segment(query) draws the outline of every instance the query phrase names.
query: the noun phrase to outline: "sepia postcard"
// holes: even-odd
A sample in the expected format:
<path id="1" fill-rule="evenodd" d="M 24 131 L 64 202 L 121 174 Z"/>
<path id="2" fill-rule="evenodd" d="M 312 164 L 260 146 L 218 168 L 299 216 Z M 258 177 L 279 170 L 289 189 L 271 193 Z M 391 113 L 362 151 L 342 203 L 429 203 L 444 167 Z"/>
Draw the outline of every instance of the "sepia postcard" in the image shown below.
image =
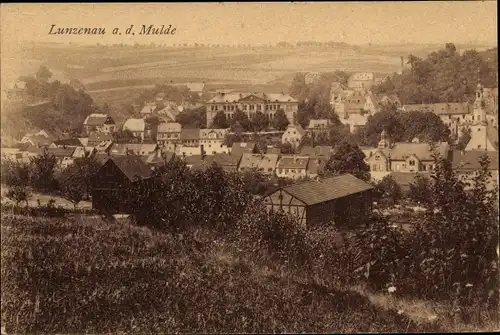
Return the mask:
<path id="1" fill-rule="evenodd" d="M 9 3 L 0 5 L 1 151 L 1 334 L 323 333 L 500 331 L 498 156 L 498 64 L 497 1 L 337 1 L 333 2 L 108 3 Z"/>

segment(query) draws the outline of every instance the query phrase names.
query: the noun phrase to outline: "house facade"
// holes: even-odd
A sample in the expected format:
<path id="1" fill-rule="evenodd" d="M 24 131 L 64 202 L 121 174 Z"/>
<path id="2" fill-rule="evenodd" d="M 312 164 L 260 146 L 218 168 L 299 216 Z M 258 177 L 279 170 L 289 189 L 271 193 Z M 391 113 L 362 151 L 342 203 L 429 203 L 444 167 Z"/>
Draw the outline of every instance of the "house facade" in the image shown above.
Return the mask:
<path id="1" fill-rule="evenodd" d="M 110 133 L 114 133 L 117 129 L 115 122 L 112 117 L 106 114 L 93 113 L 93 114 L 88 115 L 83 124 L 86 134 L 89 134 L 93 132 L 98 132 L 110 134 Z"/>
<path id="2" fill-rule="evenodd" d="M 130 131 L 134 136 L 142 141 L 144 141 L 146 134 L 146 124 L 144 119 L 132 118 L 128 118 L 125 122 L 122 129 L 125 131 L 126 130 Z"/>
<path id="3" fill-rule="evenodd" d="M 157 130 L 157 142 L 161 147 L 168 143 L 179 143 L 180 141 L 181 128 L 181 124 L 173 122 L 174 123 L 159 123 Z"/>
<path id="4" fill-rule="evenodd" d="M 276 169 L 276 176 L 283 178 L 287 178 L 296 180 L 307 176 L 307 168 L 309 161 L 309 157 L 305 156 L 291 155 L 282 155 L 277 164 Z"/>
<path id="5" fill-rule="evenodd" d="M 225 137 L 228 132 L 228 129 L 200 129 L 200 145 L 203 151 L 208 155 L 212 155 L 220 153 L 229 153 L 230 149 L 224 143 Z"/>
<path id="6" fill-rule="evenodd" d="M 300 125 L 296 124 L 290 124 L 285 131 L 282 136 L 282 144 L 288 143 L 292 145 L 292 147 L 298 147 L 302 138 L 307 134 L 304 130 Z"/>
<path id="7" fill-rule="evenodd" d="M 491 179 L 487 186 L 489 190 L 498 189 L 499 175 L 498 164 L 499 160 L 498 151 L 481 151 L 477 150 L 471 151 L 463 151 L 455 150 L 451 152 L 452 167 L 460 180 L 468 184 L 466 188 L 470 188 L 473 187 L 473 178 L 478 174 L 481 169 L 480 161 L 482 155 L 487 155 L 490 161 L 488 169 L 491 175 Z"/>
<path id="8" fill-rule="evenodd" d="M 270 120 L 274 119 L 275 115 L 278 110 L 283 110 L 290 124 L 295 123 L 296 116 L 298 109 L 298 101 L 289 95 L 281 93 L 218 93 L 205 104 L 207 116 L 207 127 L 211 126 L 214 116 L 220 111 L 224 112 L 228 120 L 233 119 L 234 113 L 238 110 L 242 111 L 247 115 L 249 119 L 253 119 L 254 115 L 258 112 L 262 112 Z"/>
<path id="9" fill-rule="evenodd" d="M 373 73 L 354 73 L 348 80 L 348 87 L 355 90 L 369 90 L 375 83 L 375 78 Z"/>
<path id="10" fill-rule="evenodd" d="M 434 156 L 437 155 L 444 158 L 448 158 L 450 148 L 447 142 L 440 142 L 433 146 L 427 143 L 421 143 L 417 141 L 410 143 L 403 142 L 391 143 L 385 131 L 383 131 L 377 148 L 362 150 L 365 154 L 365 162 L 369 165 L 372 176 L 383 176 L 391 172 L 406 172 L 410 173 L 421 172 L 428 172 L 433 171 L 435 167 Z"/>

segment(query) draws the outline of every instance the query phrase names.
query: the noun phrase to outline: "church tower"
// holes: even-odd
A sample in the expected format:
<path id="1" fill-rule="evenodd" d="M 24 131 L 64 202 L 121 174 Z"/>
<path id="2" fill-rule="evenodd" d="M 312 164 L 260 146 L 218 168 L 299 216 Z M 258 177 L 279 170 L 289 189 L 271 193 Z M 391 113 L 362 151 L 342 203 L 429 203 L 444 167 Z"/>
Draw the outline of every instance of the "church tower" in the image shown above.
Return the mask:
<path id="1" fill-rule="evenodd" d="M 467 151 L 471 150 L 492 151 L 497 151 L 496 147 L 498 144 L 498 140 L 496 130 L 492 129 L 488 123 L 483 96 L 483 86 L 479 82 L 476 89 L 475 103 L 474 101 L 472 119 L 470 123 L 471 138 L 465 149 Z"/>
<path id="2" fill-rule="evenodd" d="M 476 88 L 476 92 L 475 101 L 473 107 L 473 114 L 472 123 L 475 124 L 483 123 L 486 124 L 487 120 L 486 116 L 484 96 L 483 87 L 481 83 L 479 82 Z"/>
<path id="3" fill-rule="evenodd" d="M 380 140 L 378 144 L 378 148 L 381 149 L 385 149 L 390 147 L 390 142 L 388 138 L 387 139 L 387 134 L 385 130 L 385 129 L 381 132 L 380 139 Z"/>

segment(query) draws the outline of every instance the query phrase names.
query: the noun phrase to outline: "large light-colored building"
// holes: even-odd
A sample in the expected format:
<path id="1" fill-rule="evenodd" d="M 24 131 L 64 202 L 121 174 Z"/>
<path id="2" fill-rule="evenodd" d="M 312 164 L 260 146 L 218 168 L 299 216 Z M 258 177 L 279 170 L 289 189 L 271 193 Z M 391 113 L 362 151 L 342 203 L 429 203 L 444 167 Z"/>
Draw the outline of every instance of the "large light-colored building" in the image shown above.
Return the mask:
<path id="1" fill-rule="evenodd" d="M 282 93 L 218 93 L 206 103 L 207 123 L 207 127 L 211 126 L 214 116 L 220 111 L 224 112 L 228 120 L 233 119 L 234 113 L 238 110 L 243 111 L 251 120 L 257 112 L 263 112 L 271 121 L 278 110 L 283 110 L 290 124 L 294 124 L 298 108 L 298 101 L 289 95 Z"/>
<path id="2" fill-rule="evenodd" d="M 373 73 L 354 73 L 348 80 L 348 87 L 355 90 L 369 90 L 375 83 L 375 77 Z"/>

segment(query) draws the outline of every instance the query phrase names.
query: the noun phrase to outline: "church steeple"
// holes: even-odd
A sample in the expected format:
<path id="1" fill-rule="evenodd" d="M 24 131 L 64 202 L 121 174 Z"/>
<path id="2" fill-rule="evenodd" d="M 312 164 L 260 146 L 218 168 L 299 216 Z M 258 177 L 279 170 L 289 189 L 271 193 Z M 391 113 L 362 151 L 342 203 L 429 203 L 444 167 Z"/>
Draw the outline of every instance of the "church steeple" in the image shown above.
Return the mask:
<path id="1" fill-rule="evenodd" d="M 473 122 L 479 124 L 486 124 L 487 122 L 486 112 L 484 108 L 483 93 L 483 87 L 482 85 L 479 81 L 476 88 L 476 92 L 475 101 L 473 107 Z"/>
<path id="2" fill-rule="evenodd" d="M 390 147 L 390 143 L 388 137 L 387 139 L 387 134 L 385 130 L 385 129 L 381 132 L 380 139 L 380 140 L 378 144 L 378 148 L 381 149 L 389 148 Z"/>

